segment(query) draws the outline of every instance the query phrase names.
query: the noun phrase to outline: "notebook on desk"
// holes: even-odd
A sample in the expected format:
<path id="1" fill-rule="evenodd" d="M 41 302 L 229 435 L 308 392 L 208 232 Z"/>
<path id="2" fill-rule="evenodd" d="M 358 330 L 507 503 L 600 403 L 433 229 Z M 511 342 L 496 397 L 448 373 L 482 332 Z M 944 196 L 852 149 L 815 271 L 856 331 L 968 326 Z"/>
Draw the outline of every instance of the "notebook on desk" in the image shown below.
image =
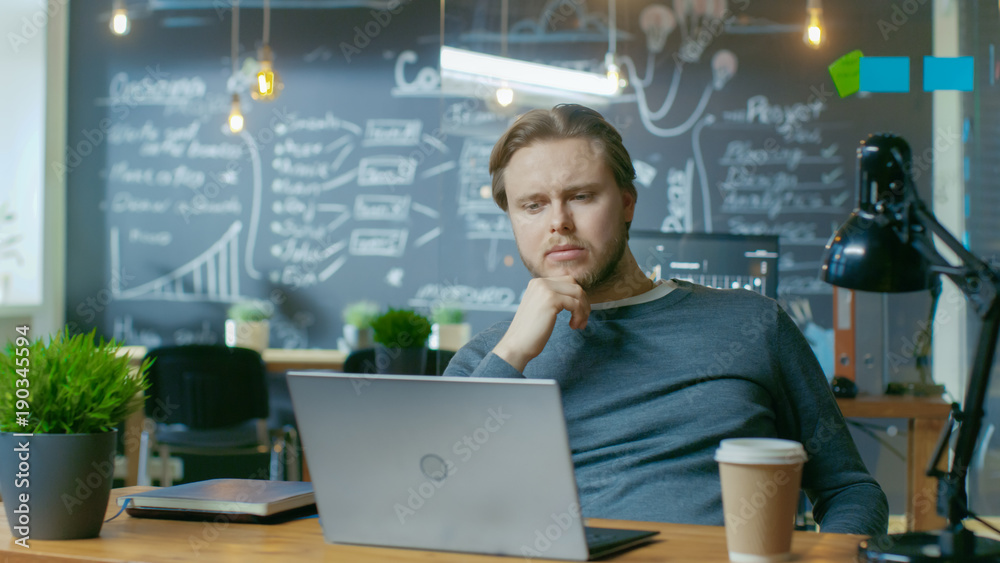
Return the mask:
<path id="1" fill-rule="evenodd" d="M 655 531 L 592 529 L 589 544 L 583 526 L 559 390 L 552 380 L 477 379 L 424 376 L 365 376 L 320 372 L 289 372 L 288 379 L 293 405 L 314 486 L 323 534 L 327 542 L 574 560 L 601 557 L 649 540 Z"/>
<path id="2" fill-rule="evenodd" d="M 315 513 L 314 497 L 312 483 L 245 479 L 212 479 L 203 481 L 181 484 L 118 497 L 118 502 L 130 516 L 137 517 L 191 520 L 218 520 L 221 516 L 228 522 L 263 523 L 278 523 Z"/>

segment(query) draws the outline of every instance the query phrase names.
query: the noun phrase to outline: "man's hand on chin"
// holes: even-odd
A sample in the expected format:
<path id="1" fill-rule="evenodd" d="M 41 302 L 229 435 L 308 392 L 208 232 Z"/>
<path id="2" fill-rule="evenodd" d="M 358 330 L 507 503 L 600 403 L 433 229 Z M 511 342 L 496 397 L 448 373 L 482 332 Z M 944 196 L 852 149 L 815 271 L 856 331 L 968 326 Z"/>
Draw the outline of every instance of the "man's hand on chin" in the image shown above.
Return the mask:
<path id="1" fill-rule="evenodd" d="M 590 304 L 585 292 L 571 275 L 545 278 L 535 278 L 530 281 L 515 315 L 505 335 L 492 351 L 522 373 L 528 362 L 538 356 L 544 348 L 553 331 L 557 315 L 563 310 L 571 311 L 570 327 L 574 329 L 582 329 L 586 327 L 590 312 Z"/>

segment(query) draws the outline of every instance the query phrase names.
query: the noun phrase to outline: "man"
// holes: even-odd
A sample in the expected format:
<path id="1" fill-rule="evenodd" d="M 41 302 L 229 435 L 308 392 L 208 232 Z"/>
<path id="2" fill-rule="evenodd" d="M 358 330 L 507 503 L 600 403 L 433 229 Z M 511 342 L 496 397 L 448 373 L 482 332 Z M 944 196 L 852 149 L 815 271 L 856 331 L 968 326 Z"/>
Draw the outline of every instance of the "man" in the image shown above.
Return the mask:
<path id="1" fill-rule="evenodd" d="M 513 319 L 482 331 L 452 359 L 445 376 L 552 378 L 560 384 L 582 509 L 584 516 L 723 525 L 718 469 L 712 455 L 723 437 L 778 437 L 802 442 L 810 457 L 803 470 L 803 487 L 814 503 L 813 513 L 823 531 L 874 535 L 885 533 L 888 513 L 885 496 L 862 463 L 816 359 L 796 326 L 773 300 L 748 291 L 711 289 L 677 280 L 655 284 L 643 274 L 626 243 L 636 204 L 633 165 L 617 131 L 594 110 L 576 105 L 559 105 L 549 111 L 533 110 L 517 120 L 495 145 L 490 160 L 494 199 L 508 214 L 522 260 L 533 276 Z"/>

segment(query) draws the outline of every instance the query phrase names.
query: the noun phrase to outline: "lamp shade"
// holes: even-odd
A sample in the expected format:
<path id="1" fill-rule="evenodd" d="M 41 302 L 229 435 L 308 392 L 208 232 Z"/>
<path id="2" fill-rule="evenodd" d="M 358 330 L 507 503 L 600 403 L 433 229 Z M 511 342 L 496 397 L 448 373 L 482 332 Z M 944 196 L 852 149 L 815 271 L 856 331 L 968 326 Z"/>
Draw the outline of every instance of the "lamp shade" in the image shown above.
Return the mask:
<path id="1" fill-rule="evenodd" d="M 909 208 L 916 198 L 915 188 L 909 178 L 911 151 L 905 140 L 892 134 L 875 134 L 862 141 L 857 151 L 858 165 L 857 207 L 828 242 L 822 262 L 820 276 L 822 280 L 836 286 L 872 292 L 905 292 L 929 289 L 934 281 L 929 262 L 912 244 L 918 236 L 925 245 L 932 245 L 922 230 L 911 230 L 912 221 L 909 217 Z"/>
<path id="2" fill-rule="evenodd" d="M 929 289 L 933 280 L 927 260 L 914 248 L 901 240 L 890 222 L 879 216 L 861 209 L 856 209 L 828 242 L 822 262 L 820 277 L 824 281 L 836 286 L 872 292 L 905 292 Z"/>

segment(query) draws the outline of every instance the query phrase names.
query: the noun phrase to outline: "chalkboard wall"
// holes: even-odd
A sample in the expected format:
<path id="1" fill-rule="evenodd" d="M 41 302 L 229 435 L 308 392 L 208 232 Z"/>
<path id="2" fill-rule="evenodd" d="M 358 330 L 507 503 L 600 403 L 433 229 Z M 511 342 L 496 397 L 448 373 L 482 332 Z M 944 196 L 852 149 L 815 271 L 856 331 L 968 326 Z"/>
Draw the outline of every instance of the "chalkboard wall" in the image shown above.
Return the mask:
<path id="1" fill-rule="evenodd" d="M 341 332 L 340 312 L 346 303 L 367 297 L 387 306 L 425 308 L 442 299 L 462 301 L 475 331 L 513 314 L 527 279 L 506 220 L 488 196 L 487 157 L 496 137 L 524 107 L 502 109 L 488 101 L 441 92 L 437 58 L 440 43 L 499 53 L 499 2 L 449 1 L 442 19 L 438 2 L 391 3 L 391 11 L 318 1 L 317 9 L 291 9 L 273 1 L 271 43 L 285 88 L 277 100 L 266 104 L 249 99 L 249 73 L 234 81 L 229 57 L 231 12 L 223 3 L 205 1 L 206 9 L 152 10 L 138 16 L 128 37 L 111 37 L 104 2 L 71 3 L 69 124 L 66 166 L 68 196 L 67 319 L 76 326 L 144 345 L 221 341 L 226 307 L 247 296 L 271 300 L 279 311 L 271 324 L 272 347 L 335 347 Z M 662 48 L 652 41 L 650 2 L 618 2 L 618 51 L 630 83 L 621 97 L 599 109 L 620 128 L 637 167 L 639 202 L 634 228 L 781 235 L 780 293 L 784 299 L 808 299 L 817 324 L 831 326 L 830 288 L 815 279 L 823 244 L 854 205 L 854 148 L 867 133 L 892 130 L 907 137 L 917 155 L 931 145 L 931 94 L 837 96 L 825 67 L 838 56 L 857 47 L 869 55 L 931 54 L 930 9 L 920 12 L 887 38 L 877 24 L 892 8 L 827 3 L 830 43 L 815 52 L 801 41 L 802 1 L 719 3 L 726 26 L 713 17 L 680 13 Z M 511 2 L 509 55 L 599 71 L 607 47 L 607 6 L 604 2 Z M 261 37 L 261 10 L 243 4 L 239 64 L 254 56 Z M 247 128 L 237 136 L 224 127 L 234 89 L 240 93 Z M 913 84 L 920 84 L 919 65 L 913 65 Z M 929 173 L 917 183 L 929 193 Z"/>

